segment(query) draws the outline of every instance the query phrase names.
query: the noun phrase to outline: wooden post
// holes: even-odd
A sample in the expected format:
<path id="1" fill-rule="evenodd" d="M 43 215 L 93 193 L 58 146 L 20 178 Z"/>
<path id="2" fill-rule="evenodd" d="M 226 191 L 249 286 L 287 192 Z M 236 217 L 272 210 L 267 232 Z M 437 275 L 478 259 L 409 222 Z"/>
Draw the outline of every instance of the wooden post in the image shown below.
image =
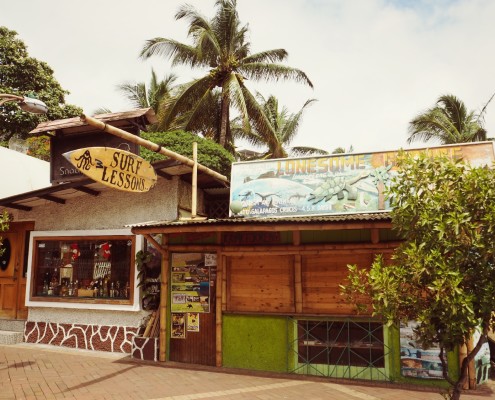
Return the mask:
<path id="1" fill-rule="evenodd" d="M 197 214 L 197 169 L 198 165 L 197 160 L 197 142 L 193 142 L 193 160 L 194 166 L 193 164 L 192 179 L 192 186 L 191 213 L 191 217 L 192 219 L 196 218 Z"/>
<path id="2" fill-rule="evenodd" d="M 296 253 L 294 256 L 294 295 L 295 309 L 297 313 L 302 313 L 303 305 L 302 277 L 302 257 L 300 253 Z M 292 237 L 293 245 L 299 247 L 301 244 L 301 231 L 292 231 Z"/>
<path id="3" fill-rule="evenodd" d="M 217 268 L 216 291 L 216 366 L 221 368 L 222 364 L 222 333 L 223 335 L 222 326 L 222 305 L 223 283 L 223 270 L 224 269 L 222 252 L 218 251 L 217 254 Z"/>
<path id="4" fill-rule="evenodd" d="M 302 257 L 299 253 L 294 256 L 294 280 L 295 292 L 294 297 L 295 295 L 295 307 L 296 313 L 302 313 L 303 307 L 303 301 L 302 278 Z"/>
<path id="5" fill-rule="evenodd" d="M 227 307 L 227 279 L 228 265 L 227 261 L 226 256 L 222 255 L 222 278 L 221 282 L 222 288 L 222 294 L 221 299 L 222 311 L 226 311 Z"/>
<path id="6" fill-rule="evenodd" d="M 166 327 L 168 323 L 167 316 L 167 302 L 169 293 L 168 292 L 168 278 L 170 274 L 169 256 L 169 252 L 166 246 L 168 245 L 168 236 L 164 234 L 162 237 L 162 246 L 166 249 L 162 252 L 161 275 L 161 288 L 160 293 L 159 320 L 160 324 L 159 339 L 159 361 L 163 362 L 166 361 L 167 331 Z"/>
<path id="7" fill-rule="evenodd" d="M 374 245 L 375 244 L 379 243 L 379 229 L 377 228 L 372 228 L 373 229 L 370 229 L 371 237 L 371 241 Z"/>

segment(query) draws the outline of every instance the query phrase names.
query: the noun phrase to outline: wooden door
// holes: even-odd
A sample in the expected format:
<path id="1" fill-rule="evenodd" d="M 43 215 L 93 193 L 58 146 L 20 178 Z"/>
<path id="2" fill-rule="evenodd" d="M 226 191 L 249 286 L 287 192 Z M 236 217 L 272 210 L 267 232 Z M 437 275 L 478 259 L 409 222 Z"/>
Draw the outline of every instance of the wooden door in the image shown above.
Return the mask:
<path id="1" fill-rule="evenodd" d="M 172 256 L 172 271 L 171 286 L 172 300 L 171 304 L 172 312 L 170 318 L 171 330 L 168 359 L 172 361 L 193 364 L 216 366 L 216 265 L 205 265 L 205 255 L 200 253 L 179 254 L 175 252 Z M 197 285 L 202 286 L 197 293 L 202 303 L 207 301 L 208 307 L 202 312 L 197 312 L 197 303 L 191 308 L 193 312 L 188 311 L 188 303 L 183 310 L 174 311 L 174 296 L 181 296 L 181 289 L 190 285 L 193 287 L 193 292 L 183 292 L 194 296 L 190 299 L 186 294 L 186 303 L 197 301 L 194 290 Z M 198 265 L 208 270 L 208 279 L 200 283 L 190 280 L 190 272 L 191 268 L 198 269 Z M 174 327 L 179 327 L 180 335 L 176 334 Z M 207 293 L 203 292 L 207 286 Z"/>
<path id="2" fill-rule="evenodd" d="M 26 279 L 24 271 L 24 266 L 25 240 L 27 231 L 31 227 L 24 223 L 11 223 L 9 231 L 0 233 L 2 239 L 4 252 L 0 258 L 0 319 L 25 319 L 27 316 L 27 309 L 25 306 L 25 297 Z"/>

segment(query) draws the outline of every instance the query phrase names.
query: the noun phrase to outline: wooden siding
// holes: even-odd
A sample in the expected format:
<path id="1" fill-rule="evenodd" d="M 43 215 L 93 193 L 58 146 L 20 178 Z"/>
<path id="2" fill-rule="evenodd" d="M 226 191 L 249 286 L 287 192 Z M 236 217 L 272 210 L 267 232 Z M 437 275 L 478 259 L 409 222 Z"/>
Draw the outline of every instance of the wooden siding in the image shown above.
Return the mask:
<path id="1" fill-rule="evenodd" d="M 370 267 L 374 256 L 371 252 L 367 254 L 355 254 L 351 253 L 345 254 L 340 253 L 309 256 L 302 256 L 302 276 L 303 304 L 302 309 L 303 313 L 312 313 L 338 315 L 348 315 L 354 313 L 354 306 L 346 303 L 340 293 L 340 289 L 339 285 L 343 283 L 348 274 L 347 264 L 356 264 L 361 267 Z"/>
<path id="2" fill-rule="evenodd" d="M 227 307 L 228 311 L 255 312 L 270 312 L 291 313 L 295 312 L 294 297 L 294 279 L 293 256 L 275 256 L 265 255 L 263 256 L 232 256 L 227 259 Z"/>

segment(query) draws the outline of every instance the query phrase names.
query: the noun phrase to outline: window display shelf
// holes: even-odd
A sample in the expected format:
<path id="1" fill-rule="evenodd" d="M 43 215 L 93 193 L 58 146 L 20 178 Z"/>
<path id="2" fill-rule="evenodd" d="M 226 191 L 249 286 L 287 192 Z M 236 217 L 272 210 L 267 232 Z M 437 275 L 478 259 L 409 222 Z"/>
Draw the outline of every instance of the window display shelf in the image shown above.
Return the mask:
<path id="1" fill-rule="evenodd" d="M 62 237 L 36 238 L 33 244 L 32 281 L 30 299 L 32 301 L 112 303 L 121 304 L 131 304 L 133 299 L 134 263 L 135 251 L 134 236 L 108 236 L 90 237 L 81 236 L 79 237 Z"/>

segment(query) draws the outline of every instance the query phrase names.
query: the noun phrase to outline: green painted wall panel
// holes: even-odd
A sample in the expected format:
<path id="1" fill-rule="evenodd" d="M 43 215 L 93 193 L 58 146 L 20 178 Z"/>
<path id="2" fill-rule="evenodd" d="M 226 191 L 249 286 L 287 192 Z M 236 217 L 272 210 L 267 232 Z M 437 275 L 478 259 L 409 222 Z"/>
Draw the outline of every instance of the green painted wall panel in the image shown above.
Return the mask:
<path id="1" fill-rule="evenodd" d="M 267 316 L 232 315 L 224 315 L 223 320 L 223 366 L 227 367 L 279 372 L 287 372 L 287 352 L 288 346 L 287 321 L 285 317 Z"/>

